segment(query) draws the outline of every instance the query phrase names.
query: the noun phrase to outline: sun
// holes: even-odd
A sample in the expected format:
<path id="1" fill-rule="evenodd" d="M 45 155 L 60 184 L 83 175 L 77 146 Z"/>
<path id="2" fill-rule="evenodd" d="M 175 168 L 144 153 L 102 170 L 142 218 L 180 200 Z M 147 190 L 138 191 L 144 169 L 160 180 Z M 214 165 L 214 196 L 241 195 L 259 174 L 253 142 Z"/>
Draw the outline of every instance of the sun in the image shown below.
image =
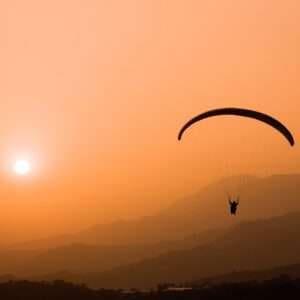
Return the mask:
<path id="1" fill-rule="evenodd" d="M 21 159 L 23 160 L 18 160 L 14 162 L 13 168 L 14 172 L 18 175 L 23 175 L 21 176 L 28 175 L 30 173 L 31 169 L 31 165 L 29 161 L 27 160 Z"/>

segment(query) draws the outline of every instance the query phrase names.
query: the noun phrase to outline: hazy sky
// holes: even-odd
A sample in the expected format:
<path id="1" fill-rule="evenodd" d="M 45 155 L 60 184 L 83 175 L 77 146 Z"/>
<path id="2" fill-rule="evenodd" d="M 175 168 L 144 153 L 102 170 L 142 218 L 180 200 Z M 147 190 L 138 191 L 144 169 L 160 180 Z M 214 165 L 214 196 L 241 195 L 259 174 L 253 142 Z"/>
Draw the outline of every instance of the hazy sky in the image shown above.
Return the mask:
<path id="1" fill-rule="evenodd" d="M 93 224 L 151 214 L 168 205 L 181 196 L 192 193 L 205 184 L 224 176 L 240 173 L 264 174 L 300 172 L 300 149 L 297 144 L 300 128 L 299 114 L 300 84 L 300 1 L 253 0 L 245 1 L 216 0 L 204 1 L 146 0 L 110 1 L 88 0 L 16 1 L 1 1 L 0 10 L 0 97 L 1 101 L 0 120 L 0 183 L 0 232 L 3 241 L 30 238 L 77 230 Z M 294 133 L 297 145 L 293 150 L 280 135 L 266 126 L 249 120 L 228 118 L 210 120 L 193 128 L 180 144 L 176 139 L 178 130 L 185 121 L 197 113 L 220 106 L 240 106 L 257 109 L 271 114 L 283 121 Z M 25 178 L 16 177 L 10 170 L 15 159 L 27 157 L 33 164 L 32 174 Z"/>

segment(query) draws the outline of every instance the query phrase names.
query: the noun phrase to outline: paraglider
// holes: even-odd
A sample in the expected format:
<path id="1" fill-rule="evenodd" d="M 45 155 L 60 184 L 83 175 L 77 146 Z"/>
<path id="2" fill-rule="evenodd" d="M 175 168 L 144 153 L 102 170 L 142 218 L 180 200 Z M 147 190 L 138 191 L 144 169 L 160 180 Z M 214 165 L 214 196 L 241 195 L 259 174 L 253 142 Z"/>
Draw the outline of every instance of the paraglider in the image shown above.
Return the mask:
<path id="1" fill-rule="evenodd" d="M 253 110 L 241 108 L 228 107 L 226 108 L 222 108 L 210 110 L 200 114 L 189 120 L 181 129 L 178 135 L 178 140 L 181 140 L 186 130 L 196 123 L 203 120 L 208 118 L 217 116 L 230 115 L 249 118 L 262 122 L 270 126 L 277 131 L 289 142 L 290 146 L 294 146 L 295 142 L 292 134 L 288 128 L 278 120 L 271 116 L 261 112 Z M 239 204 L 239 196 L 237 200 L 233 200 L 230 196 L 228 200 L 229 201 L 230 211 L 231 215 L 235 215 Z"/>
<path id="2" fill-rule="evenodd" d="M 231 115 L 250 118 L 266 123 L 272 127 L 284 136 L 291 146 L 295 144 L 293 136 L 287 127 L 279 121 L 272 117 L 266 114 L 256 111 L 247 109 L 239 108 L 233 108 L 223 108 L 211 110 L 203 113 L 195 117 L 190 120 L 184 125 L 180 131 L 178 136 L 178 140 L 181 140 L 183 135 L 188 128 L 194 124 L 200 121 L 210 117 L 226 115 Z"/>

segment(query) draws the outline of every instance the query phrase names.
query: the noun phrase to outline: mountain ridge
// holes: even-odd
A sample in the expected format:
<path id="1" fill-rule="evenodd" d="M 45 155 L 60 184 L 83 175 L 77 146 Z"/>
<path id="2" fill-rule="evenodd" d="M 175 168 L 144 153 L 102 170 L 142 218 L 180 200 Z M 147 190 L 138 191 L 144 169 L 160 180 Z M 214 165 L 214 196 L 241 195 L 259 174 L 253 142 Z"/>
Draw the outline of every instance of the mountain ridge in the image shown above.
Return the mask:
<path id="1" fill-rule="evenodd" d="M 119 267 L 110 271 L 102 273 L 85 274 L 84 280 L 91 286 L 96 287 L 106 287 L 111 288 L 115 287 L 126 288 L 134 287 L 141 288 L 151 288 L 162 282 L 173 282 L 177 283 L 197 280 L 208 277 L 219 276 L 223 274 L 240 270 L 259 270 L 300 263 L 300 240 L 298 243 L 298 237 L 300 233 L 300 212 L 277 217 L 255 221 L 241 223 L 227 230 L 224 235 L 212 242 L 195 248 L 170 252 L 154 258 L 146 259 L 137 263 Z M 279 235 L 277 228 L 283 229 Z M 139 276 L 143 273 L 143 277 Z"/>
<path id="2" fill-rule="evenodd" d="M 107 224 L 98 224 L 76 233 L 18 244 L 11 246 L 14 249 L 42 249 L 61 246 L 72 243 L 96 244 L 111 245 L 121 245 L 141 243 L 155 243 L 163 241 L 183 239 L 186 236 L 206 230 L 223 227 L 228 227 L 235 223 L 227 212 L 227 196 L 224 190 L 234 179 L 227 178 L 211 184 L 202 189 L 197 193 L 173 202 L 175 203 L 154 216 L 146 216 L 138 219 L 125 221 L 120 221 Z M 241 203 L 237 218 L 239 221 L 254 219 L 260 217 L 270 217 L 287 213 L 291 211 L 295 211 L 300 210 L 300 201 L 298 201 L 298 195 L 300 195 L 300 174 L 282 175 L 279 174 L 260 178 L 251 176 L 241 185 Z"/>

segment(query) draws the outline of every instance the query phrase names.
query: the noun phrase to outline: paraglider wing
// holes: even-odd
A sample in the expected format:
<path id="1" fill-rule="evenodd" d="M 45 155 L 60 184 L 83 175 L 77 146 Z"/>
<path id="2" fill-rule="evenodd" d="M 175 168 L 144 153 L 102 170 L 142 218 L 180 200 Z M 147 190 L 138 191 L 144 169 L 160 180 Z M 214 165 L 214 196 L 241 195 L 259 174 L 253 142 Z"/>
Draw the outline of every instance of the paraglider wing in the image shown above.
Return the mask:
<path id="1" fill-rule="evenodd" d="M 280 122 L 274 118 L 266 114 L 256 111 L 247 109 L 237 108 L 219 108 L 221 109 L 216 109 L 205 112 L 193 118 L 184 125 L 180 131 L 178 136 L 178 140 L 182 140 L 181 139 L 184 133 L 188 128 L 197 122 L 207 118 L 223 115 L 233 115 L 237 116 L 246 117 L 258 120 L 265 123 L 269 125 L 275 129 L 279 132 L 287 139 L 291 146 L 295 144 L 293 136 L 289 130 Z"/>

